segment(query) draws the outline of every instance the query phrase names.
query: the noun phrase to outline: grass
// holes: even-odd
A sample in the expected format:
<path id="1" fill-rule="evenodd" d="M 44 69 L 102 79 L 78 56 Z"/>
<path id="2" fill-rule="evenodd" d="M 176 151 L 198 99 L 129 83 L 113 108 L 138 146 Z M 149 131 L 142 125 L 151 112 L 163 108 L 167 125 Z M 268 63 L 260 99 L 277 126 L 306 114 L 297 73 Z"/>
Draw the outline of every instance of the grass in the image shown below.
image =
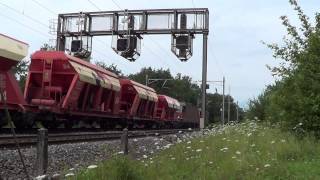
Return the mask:
<path id="1" fill-rule="evenodd" d="M 139 161 L 124 157 L 118 156 L 106 162 L 100 163 L 96 169 L 84 169 L 73 178 L 86 180 L 93 179 L 157 179 L 161 180 L 180 179 L 186 180 L 201 179 L 320 179 L 320 144 L 310 136 L 303 139 L 298 139 L 289 133 L 282 132 L 276 128 L 268 127 L 260 125 L 254 122 L 247 122 L 241 124 L 229 126 L 224 128 L 213 128 L 213 130 L 207 132 L 208 136 L 184 141 L 173 146 L 150 158 L 144 159 Z"/>

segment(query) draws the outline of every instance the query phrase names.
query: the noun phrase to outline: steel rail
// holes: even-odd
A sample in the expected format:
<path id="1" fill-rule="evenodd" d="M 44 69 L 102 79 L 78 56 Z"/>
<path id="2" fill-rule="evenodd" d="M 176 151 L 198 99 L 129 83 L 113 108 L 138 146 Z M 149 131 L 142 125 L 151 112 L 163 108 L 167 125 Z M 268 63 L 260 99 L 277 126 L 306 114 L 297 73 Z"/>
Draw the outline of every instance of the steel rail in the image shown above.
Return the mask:
<path id="1" fill-rule="evenodd" d="M 92 141 L 113 140 L 120 139 L 123 132 L 121 131 L 105 131 L 101 132 L 88 132 L 66 133 L 58 133 L 48 134 L 48 144 L 62 144 L 66 143 L 87 142 Z M 141 131 L 129 131 L 128 138 L 134 138 L 152 136 L 175 134 L 181 132 L 190 132 L 190 130 L 185 129 L 171 129 L 167 130 L 148 130 L 144 131 L 140 130 Z M 21 146 L 35 146 L 37 143 L 37 134 L 26 134 L 24 135 L 17 135 L 17 140 Z M 9 135 L 0 135 L 0 148 L 10 148 L 14 146 L 15 142 L 13 137 Z"/>

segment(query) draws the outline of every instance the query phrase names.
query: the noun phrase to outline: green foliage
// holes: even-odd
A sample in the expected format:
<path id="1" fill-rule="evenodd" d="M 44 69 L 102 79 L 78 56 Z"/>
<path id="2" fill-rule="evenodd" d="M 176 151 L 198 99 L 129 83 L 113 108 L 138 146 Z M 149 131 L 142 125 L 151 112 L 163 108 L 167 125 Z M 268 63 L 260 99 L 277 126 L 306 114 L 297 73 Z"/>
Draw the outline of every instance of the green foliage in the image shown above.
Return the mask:
<path id="1" fill-rule="evenodd" d="M 133 74 L 129 75 L 128 78 L 138 82 L 142 84 L 146 84 L 146 78 L 151 79 L 168 79 L 167 81 L 163 80 L 159 80 L 149 81 L 148 85 L 153 88 L 160 94 L 164 94 L 175 98 L 179 100 L 197 105 L 198 100 L 200 97 L 200 93 L 201 91 L 198 85 L 192 82 L 192 78 L 188 76 L 183 76 L 180 74 L 176 75 L 176 77 L 173 77 L 170 72 L 168 68 L 167 70 L 161 69 L 155 70 L 150 67 L 148 68 L 142 68 L 140 72 Z"/>
<path id="2" fill-rule="evenodd" d="M 313 137 L 306 137 L 302 139 L 298 139 L 293 135 L 287 132 L 280 131 L 278 127 L 272 127 L 252 122 L 246 122 L 236 125 L 224 127 L 215 127 L 209 132 L 210 136 L 194 139 L 189 142 L 180 143 L 155 155 L 149 159 L 136 160 L 128 159 L 122 167 L 127 169 L 127 171 L 119 170 L 118 165 L 122 164 L 122 160 L 115 160 L 107 161 L 101 165 L 95 170 L 86 170 L 75 178 L 80 179 L 119 179 L 119 177 L 128 177 L 125 173 L 132 174 L 132 179 L 157 179 L 161 180 L 182 179 L 285 179 L 319 179 L 320 175 L 318 168 L 320 165 L 320 157 L 318 152 L 320 151 L 320 145 Z"/>
<path id="3" fill-rule="evenodd" d="M 118 69 L 117 65 L 114 64 L 108 65 L 104 62 L 102 61 L 98 61 L 95 63 L 98 67 L 99 66 L 105 69 L 114 73 L 119 76 L 123 77 L 124 75 L 120 69 Z"/>
<path id="4" fill-rule="evenodd" d="M 139 73 L 129 75 L 128 78 L 138 82 L 142 84 L 146 84 L 147 79 L 145 78 L 151 79 L 148 84 L 148 85 L 156 90 L 160 94 L 164 94 L 175 98 L 183 102 L 190 103 L 194 105 L 198 105 L 200 100 L 201 94 L 201 89 L 198 85 L 193 82 L 191 77 L 178 74 L 174 77 L 170 73 L 169 69 L 166 70 L 162 69 L 155 70 L 150 67 L 148 68 L 143 68 Z M 222 105 L 222 95 L 217 93 L 213 94 L 207 92 L 207 99 L 208 107 L 207 107 L 209 122 L 207 123 L 212 123 L 221 122 L 221 114 L 220 110 Z M 232 121 L 236 120 L 236 108 L 237 106 L 232 97 L 230 97 L 231 102 L 230 109 L 231 118 L 229 119 Z M 226 96 L 225 101 L 225 119 L 227 119 L 227 102 L 228 96 Z M 239 108 L 240 119 L 242 119 L 243 112 L 241 108 Z M 163 80 L 151 80 L 154 79 L 168 79 L 167 81 Z"/>
<path id="5" fill-rule="evenodd" d="M 223 95 L 216 93 L 213 94 L 209 93 L 207 95 L 207 99 L 208 107 L 207 105 L 208 117 L 209 123 L 221 123 L 222 113 L 221 114 L 222 104 L 222 99 Z M 231 96 L 230 99 L 230 121 L 236 121 L 237 119 L 237 107 L 239 111 L 239 120 L 240 122 L 243 118 L 244 113 L 242 108 L 238 107 L 239 106 L 235 103 L 233 98 Z M 225 98 L 225 114 L 224 112 L 225 118 L 225 122 L 227 122 L 227 118 L 228 112 L 227 110 L 228 106 L 228 101 L 229 95 L 226 95 Z"/>
<path id="6" fill-rule="evenodd" d="M 44 44 L 40 47 L 41 52 L 42 51 L 54 51 L 56 48 L 53 46 L 46 43 Z"/>
<path id="7" fill-rule="evenodd" d="M 28 73 L 29 65 L 29 61 L 28 61 L 24 59 L 20 61 L 17 65 L 12 68 L 12 70 L 18 80 L 19 85 L 22 91 L 24 91 L 24 88 Z"/>
<path id="8" fill-rule="evenodd" d="M 123 157 L 117 156 L 112 159 L 106 163 L 101 163 L 97 169 L 87 169 L 80 172 L 76 179 L 81 180 L 96 180 L 100 179 L 117 180 L 135 180 L 135 179 L 139 180 L 142 175 L 141 169 L 141 165 L 136 163 L 127 157 Z"/>
<path id="9" fill-rule="evenodd" d="M 272 119 L 273 122 L 280 122 L 283 128 L 294 131 L 297 124 L 302 124 L 303 132 L 312 132 L 319 136 L 320 132 L 320 77 L 320 25 L 320 15 L 316 13 L 315 20 L 315 25 L 311 25 L 309 18 L 305 15 L 300 7 L 295 0 L 290 0 L 290 1 L 297 13 L 302 25 L 298 28 L 290 24 L 288 17 L 282 15 L 281 19 L 287 30 L 287 36 L 285 36 L 283 45 L 274 44 L 270 44 L 267 46 L 273 50 L 275 58 L 282 60 L 278 67 L 269 67 L 273 74 L 281 79 L 277 84 L 268 89 L 256 99 L 251 101 L 249 105 L 248 117 L 256 116 L 264 120 L 268 120 Z"/>

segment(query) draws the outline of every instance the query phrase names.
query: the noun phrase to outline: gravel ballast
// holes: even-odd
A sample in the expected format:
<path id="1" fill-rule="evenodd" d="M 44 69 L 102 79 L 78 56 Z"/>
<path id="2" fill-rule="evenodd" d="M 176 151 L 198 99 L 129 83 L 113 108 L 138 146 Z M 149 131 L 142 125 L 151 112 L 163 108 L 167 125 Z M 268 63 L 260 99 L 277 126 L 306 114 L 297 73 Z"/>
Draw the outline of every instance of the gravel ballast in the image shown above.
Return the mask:
<path id="1" fill-rule="evenodd" d="M 60 174 L 63 178 L 65 174 L 75 172 L 80 169 L 96 164 L 104 160 L 110 159 L 114 154 L 121 154 L 120 145 L 120 140 L 87 142 L 69 144 L 51 145 L 48 148 L 48 167 L 47 174 L 50 176 Z M 142 156 L 149 156 L 162 150 L 170 147 L 170 145 L 195 137 L 201 136 L 204 133 L 199 131 L 197 132 L 188 132 L 184 133 L 180 132 L 179 134 L 159 136 L 131 139 L 129 139 L 129 155 L 134 158 L 139 159 L 144 157 Z M 9 149 L 0 149 L 0 179 L 25 179 L 26 177 L 24 173 L 22 165 L 19 158 L 17 150 Z M 36 175 L 35 172 L 36 150 L 35 146 L 21 149 L 28 172 L 33 179 Z"/>

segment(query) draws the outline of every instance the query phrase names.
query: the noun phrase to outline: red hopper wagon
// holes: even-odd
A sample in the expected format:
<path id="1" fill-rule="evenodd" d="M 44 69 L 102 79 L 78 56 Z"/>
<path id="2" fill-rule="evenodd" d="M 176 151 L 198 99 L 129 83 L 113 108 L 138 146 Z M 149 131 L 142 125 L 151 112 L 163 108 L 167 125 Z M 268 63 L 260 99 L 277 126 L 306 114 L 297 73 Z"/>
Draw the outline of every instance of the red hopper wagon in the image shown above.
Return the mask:
<path id="1" fill-rule="evenodd" d="M 1 95 L 0 98 L 0 126 L 6 124 L 6 121 L 4 113 L 2 109 L 4 105 L 4 101 L 6 101 L 8 109 L 15 112 L 21 112 L 25 110 L 24 105 L 26 105 L 22 94 L 18 84 L 11 70 L 11 68 L 21 61 L 27 55 L 28 51 L 28 44 L 1 34 L 0 35 L 0 91 Z"/>
<path id="2" fill-rule="evenodd" d="M 39 122 L 48 128 L 66 127 L 69 128 L 95 128 L 114 129 L 115 127 L 144 128 L 183 127 L 190 126 L 195 127 L 199 124 L 198 112 L 194 111 L 196 115 L 189 119 L 188 113 L 182 112 L 183 108 L 178 100 L 164 95 L 158 95 L 154 89 L 131 80 L 127 79 L 121 79 L 115 74 L 81 59 L 68 55 L 61 51 L 37 51 L 31 55 L 31 61 L 25 86 L 24 93 L 21 92 L 18 83 L 10 69 L 28 54 L 28 44 L 0 34 L 0 91 L 2 95 L 0 99 L 0 126 L 5 125 L 7 121 L 4 115 L 4 102 L 6 102 L 11 116 L 17 128 L 27 128 L 34 127 Z"/>
<path id="3" fill-rule="evenodd" d="M 58 120 L 66 120 L 68 125 L 73 125 L 76 123 L 70 121 L 71 116 L 78 121 L 87 119 L 91 119 L 88 117 L 113 118 L 119 114 L 120 84 L 117 75 L 97 66 L 91 64 L 78 58 L 68 55 L 63 52 L 55 51 L 36 51 L 31 57 L 31 62 L 28 77 L 26 83 L 24 95 L 25 98 L 28 103 L 39 108 L 43 112 L 50 112 L 56 116 L 51 116 L 54 123 Z"/>

